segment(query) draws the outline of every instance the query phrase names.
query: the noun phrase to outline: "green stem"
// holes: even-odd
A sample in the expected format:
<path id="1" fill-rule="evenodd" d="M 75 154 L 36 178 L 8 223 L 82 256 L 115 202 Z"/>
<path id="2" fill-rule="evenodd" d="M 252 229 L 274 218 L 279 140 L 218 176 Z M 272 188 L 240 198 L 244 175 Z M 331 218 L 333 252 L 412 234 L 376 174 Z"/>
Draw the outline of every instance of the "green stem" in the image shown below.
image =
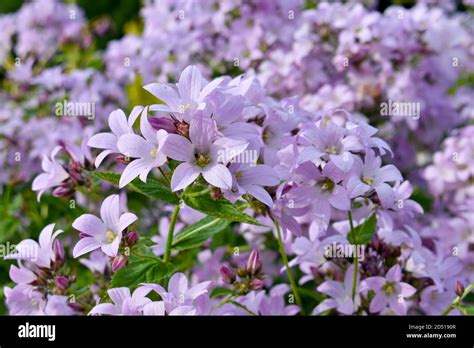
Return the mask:
<path id="1" fill-rule="evenodd" d="M 304 307 L 298 292 L 296 283 L 293 276 L 290 268 L 289 265 L 287 256 L 284 250 L 284 247 L 282 239 L 281 232 L 279 224 L 275 219 L 274 222 L 277 231 L 279 248 L 287 273 L 290 283 L 291 288 L 294 295 L 297 303 L 298 305 L 301 309 L 301 312 L 304 316 Z"/>
<path id="2" fill-rule="evenodd" d="M 353 303 L 355 300 L 356 291 L 357 285 L 358 265 L 358 257 L 357 252 L 354 252 L 354 273 L 353 280 L 352 293 L 352 297 Z M 352 234 L 354 230 L 354 229 L 352 213 L 350 210 L 348 213 L 350 228 Z"/>
<path id="3" fill-rule="evenodd" d="M 218 308 L 222 307 L 224 304 L 229 303 L 230 303 L 244 310 L 249 314 L 252 316 L 257 316 L 257 314 L 251 311 L 248 307 L 233 300 L 234 297 L 235 299 L 235 295 L 233 295 L 227 298 L 219 304 Z"/>
<path id="4" fill-rule="evenodd" d="M 167 265 L 169 261 L 171 254 L 171 250 L 173 239 L 175 226 L 176 224 L 180 209 L 180 204 L 177 204 L 175 207 L 172 215 L 168 233 L 165 252 L 163 262 Z"/>
<path id="5" fill-rule="evenodd" d="M 167 181 L 168 185 L 172 186 L 171 185 L 171 183 L 168 177 L 161 167 L 158 167 L 159 170 L 164 179 Z"/>
<path id="6" fill-rule="evenodd" d="M 462 296 L 458 296 L 453 300 L 451 304 L 449 304 L 447 308 L 441 313 L 441 316 L 445 316 L 449 314 L 452 310 L 459 306 L 464 298 L 465 297 L 472 291 L 474 290 L 474 282 L 467 287 L 466 288 L 463 293 Z"/>

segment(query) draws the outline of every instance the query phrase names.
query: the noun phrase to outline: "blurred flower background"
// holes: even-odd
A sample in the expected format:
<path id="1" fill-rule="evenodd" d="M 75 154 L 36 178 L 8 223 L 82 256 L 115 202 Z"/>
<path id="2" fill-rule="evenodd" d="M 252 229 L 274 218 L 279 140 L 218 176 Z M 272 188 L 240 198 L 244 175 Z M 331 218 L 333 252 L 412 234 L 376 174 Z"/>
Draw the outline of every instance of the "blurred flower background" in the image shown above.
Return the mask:
<path id="1" fill-rule="evenodd" d="M 11 1 L 0 3 L 0 243 L 5 257 L 22 241 L 39 240 L 40 253 L 52 252 L 43 263 L 22 258 L 36 266 L 8 261 L 0 262 L 0 312 L 4 314 L 137 314 L 271 314 L 322 313 L 441 314 L 474 279 L 474 3 L 470 0 L 371 1 L 251 0 L 64 1 L 55 0 Z M 177 222 L 170 217 L 174 207 L 152 200 L 145 204 L 140 194 L 115 191 L 92 175 L 98 165 L 112 167 L 122 174 L 120 188 L 164 164 L 168 157 L 172 191 L 184 189 L 201 173 L 215 198 L 236 202 L 249 195 L 253 217 L 265 225 L 278 220 L 271 230 L 242 222 L 231 226 L 191 251 L 165 251 L 170 225 L 174 234 L 206 217 L 202 210 L 184 206 Z M 166 285 L 140 285 L 127 277 L 131 290 L 111 276 L 133 262 L 116 250 L 134 246 L 137 239 L 151 241 L 151 255 L 179 260 L 176 272 Z M 351 242 L 352 216 L 346 213 L 353 211 L 357 227 L 374 211 L 378 218 L 374 237 L 366 243 L 365 258 L 354 271 L 353 258 L 329 260 L 323 253 L 325 244 Z M 226 166 L 197 152 L 189 158 L 181 155 L 198 147 L 236 149 L 242 144 L 258 153 L 258 169 L 230 164 L 215 178 L 204 173 Z M 292 280 L 285 277 L 285 265 L 276 240 L 279 235 L 297 280 L 300 300 L 293 301 L 287 297 Z M 233 295 L 221 306 L 201 303 L 203 294 L 217 288 L 229 288 Z M 220 136 L 197 140 L 196 134 L 211 134 L 192 111 L 209 111 Z M 184 95 L 185 72 L 212 82 L 201 90 Z M 196 156 L 200 169 L 178 178 L 175 160 L 183 168 Z M 117 209 L 117 231 L 107 225 L 108 212 Z M 184 118 L 156 117 L 161 111 L 172 116 L 184 104 Z M 138 161 L 147 162 L 149 172 L 137 171 Z M 179 307 L 173 297 L 186 294 L 186 302 Z M 139 237 L 128 227 L 138 218 Z M 149 292 L 161 297 L 165 304 L 149 300 Z M 63 230 L 59 247 L 52 230 Z M 178 83 L 178 96 L 164 89 Z M 126 312 L 118 298 L 132 300 Z M 118 223 L 118 206 L 122 214 L 131 221 Z M 102 239 L 91 238 L 91 223 Z M 453 307 L 451 313 L 464 312 L 462 307 Z M 76 258 L 95 249 L 89 258 Z M 78 231 L 84 234 L 76 246 Z M 237 136 L 243 143 L 229 142 Z"/>

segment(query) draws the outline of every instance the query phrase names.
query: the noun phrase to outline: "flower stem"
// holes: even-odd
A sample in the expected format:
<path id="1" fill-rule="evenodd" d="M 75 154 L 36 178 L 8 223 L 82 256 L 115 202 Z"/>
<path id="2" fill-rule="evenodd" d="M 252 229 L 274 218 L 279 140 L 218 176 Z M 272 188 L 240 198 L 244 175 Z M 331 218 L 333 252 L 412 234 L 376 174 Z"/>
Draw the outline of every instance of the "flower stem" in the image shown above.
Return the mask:
<path id="1" fill-rule="evenodd" d="M 353 303 L 355 300 L 356 291 L 357 285 L 358 265 L 358 256 L 357 252 L 354 252 L 354 273 L 353 280 L 352 293 L 352 297 Z M 354 229 L 352 213 L 349 209 L 348 214 L 348 215 L 350 227 L 351 232 L 353 233 Z"/>
<path id="2" fill-rule="evenodd" d="M 180 209 L 180 204 L 177 204 L 175 207 L 172 215 L 167 237 L 165 253 L 164 255 L 163 262 L 165 263 L 165 267 L 168 263 L 171 255 L 171 250 L 173 239 L 175 226 L 176 224 Z"/>
<path id="3" fill-rule="evenodd" d="M 474 283 L 472 283 L 465 289 L 462 295 L 463 296 L 458 296 L 453 300 L 451 304 L 449 304 L 447 308 L 441 313 L 441 316 L 445 316 L 449 314 L 453 309 L 458 308 L 459 310 L 459 307 L 458 307 L 461 303 L 465 296 L 467 296 L 470 292 L 474 290 Z"/>
<path id="4" fill-rule="evenodd" d="M 279 223 L 278 223 L 275 218 L 274 223 L 277 231 L 279 248 L 281 256 L 283 260 L 287 273 L 290 283 L 291 288 L 294 295 L 297 303 L 298 305 L 301 309 L 301 312 L 304 316 L 304 307 L 298 292 L 296 283 L 293 276 L 290 268 L 288 263 L 288 259 L 286 254 L 284 250 L 284 247 L 282 239 L 280 227 Z"/>

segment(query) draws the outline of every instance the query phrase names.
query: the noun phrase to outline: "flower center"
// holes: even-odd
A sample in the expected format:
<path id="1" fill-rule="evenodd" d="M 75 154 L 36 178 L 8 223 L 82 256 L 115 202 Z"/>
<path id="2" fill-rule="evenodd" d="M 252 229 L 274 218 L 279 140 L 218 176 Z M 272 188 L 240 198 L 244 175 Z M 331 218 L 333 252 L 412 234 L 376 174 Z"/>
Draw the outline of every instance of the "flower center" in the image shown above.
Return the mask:
<path id="1" fill-rule="evenodd" d="M 151 150 L 150 154 L 152 157 L 156 157 L 157 155 L 157 149 L 156 148 L 152 150 Z"/>
<path id="2" fill-rule="evenodd" d="M 366 184 L 370 186 L 371 185 L 373 184 L 374 180 L 374 178 L 373 177 L 363 176 L 362 175 L 361 181 Z"/>
<path id="3" fill-rule="evenodd" d="M 333 189 L 335 185 L 333 181 L 328 178 L 327 178 L 323 181 L 321 182 L 321 186 L 322 190 L 332 192 Z"/>
<path id="4" fill-rule="evenodd" d="M 105 234 L 105 238 L 107 243 L 112 243 L 116 236 L 113 231 L 108 230 Z"/>
<path id="5" fill-rule="evenodd" d="M 389 295 L 395 292 L 395 284 L 390 282 L 387 282 L 382 288 L 385 293 Z"/>
<path id="6" fill-rule="evenodd" d="M 195 159 L 195 164 L 200 167 L 204 167 L 208 165 L 210 161 L 210 157 L 206 154 L 199 153 L 195 154 L 196 161 Z"/>
<path id="7" fill-rule="evenodd" d="M 338 153 L 338 147 L 334 145 L 327 147 L 325 151 L 326 151 L 327 154 L 333 155 L 337 155 Z"/>

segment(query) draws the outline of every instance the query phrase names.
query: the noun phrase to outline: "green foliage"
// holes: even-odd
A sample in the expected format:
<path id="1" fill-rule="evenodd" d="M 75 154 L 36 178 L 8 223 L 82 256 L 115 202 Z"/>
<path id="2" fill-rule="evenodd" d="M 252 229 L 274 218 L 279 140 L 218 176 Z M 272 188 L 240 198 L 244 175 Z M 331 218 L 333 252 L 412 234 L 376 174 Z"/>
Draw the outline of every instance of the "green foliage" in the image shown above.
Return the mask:
<path id="1" fill-rule="evenodd" d="M 220 297 L 221 296 L 232 295 L 233 293 L 234 292 L 230 289 L 221 287 L 215 287 L 210 294 L 210 298 Z"/>
<path id="2" fill-rule="evenodd" d="M 223 198 L 216 199 L 212 198 L 207 188 L 198 186 L 190 186 L 185 191 L 182 197 L 183 201 L 190 207 L 208 215 L 224 219 L 231 221 L 240 222 L 257 225 L 261 225 L 259 222 L 250 216 L 242 212 L 244 206 L 241 204 L 233 204 Z"/>
<path id="3" fill-rule="evenodd" d="M 148 178 L 146 184 L 137 178 L 127 185 L 127 188 L 133 191 L 137 192 L 146 196 L 150 198 L 163 201 L 169 203 L 174 204 L 178 204 L 179 200 L 166 184 L 158 180 L 152 178 Z M 91 172 L 92 177 L 98 179 L 106 181 L 118 186 L 120 178 L 120 174 L 118 174 L 111 172 Z"/>
<path id="4" fill-rule="evenodd" d="M 362 224 L 356 227 L 352 231 L 348 233 L 348 240 L 351 244 L 358 245 L 364 245 L 370 242 L 372 238 L 376 231 L 376 224 L 377 222 L 375 213 L 370 218 L 365 220 Z"/>
<path id="5" fill-rule="evenodd" d="M 229 221 L 224 219 L 208 216 L 197 222 L 193 224 L 188 226 L 175 236 L 174 237 L 172 248 L 179 250 L 184 250 L 197 247 L 201 245 L 214 235 L 224 229 L 229 225 Z"/>
<path id="6" fill-rule="evenodd" d="M 119 287 L 136 287 L 142 283 L 164 283 L 169 276 L 174 272 L 174 266 L 170 264 L 166 265 L 157 257 L 153 255 L 150 249 L 144 245 L 139 246 L 134 248 L 129 258 L 128 266 L 121 269 L 113 275 L 110 287 L 112 288 Z"/>

